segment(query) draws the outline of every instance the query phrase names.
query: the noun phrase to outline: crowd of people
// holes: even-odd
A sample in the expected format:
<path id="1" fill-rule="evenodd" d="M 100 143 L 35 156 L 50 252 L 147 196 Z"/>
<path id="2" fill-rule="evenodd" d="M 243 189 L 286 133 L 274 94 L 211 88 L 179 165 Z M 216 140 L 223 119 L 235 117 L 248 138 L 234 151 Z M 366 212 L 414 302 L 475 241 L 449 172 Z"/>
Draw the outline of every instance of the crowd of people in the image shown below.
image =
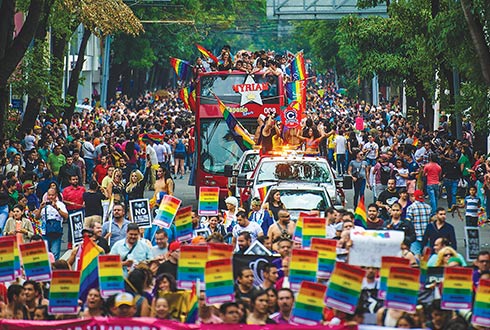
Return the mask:
<path id="1" fill-rule="evenodd" d="M 89 237 L 106 253 L 121 255 L 127 291 L 103 300 L 99 288 L 92 288 L 80 302 L 80 312 L 76 315 L 48 315 L 47 285 L 22 278 L 0 285 L 1 314 L 4 319 L 42 320 L 102 316 L 129 317 L 147 316 L 183 322 L 182 292 L 177 286 L 179 254 L 183 244 L 223 243 L 232 245 L 236 256 L 244 255 L 256 240 L 277 257 L 257 275 L 248 265 L 236 270 L 235 301 L 217 305 L 205 304 L 205 291 L 200 291 L 198 323 L 289 324 L 295 297 L 289 282 L 289 264 L 292 249 L 302 247 L 292 240 L 296 226 L 277 191 L 265 202 L 254 196 L 248 210 L 232 195 L 225 200 L 226 209 L 216 216 L 202 217 L 192 211 L 193 238 L 187 242 L 177 240 L 175 226 L 165 229 L 155 225 L 145 231 L 132 222 L 128 209 L 128 201 L 142 198 L 151 190 L 151 204 L 156 206 L 165 194 L 172 195 L 184 184 L 183 177 L 192 167 L 195 144 L 192 113 L 184 109 L 174 89 L 159 95 L 148 93 L 136 99 L 122 97 L 111 102 L 107 109 L 100 108 L 75 114 L 70 124 L 44 114 L 38 118 L 33 129 L 21 140 L 4 140 L 1 150 L 0 227 L 2 235 L 15 235 L 19 244 L 39 240 L 46 240 L 53 269 L 77 269 L 81 247 L 73 246 L 70 226 L 63 226 L 73 212 L 84 211 L 84 235 Z M 329 77 L 310 81 L 307 92 L 307 107 L 301 128 L 294 134 L 270 121 L 264 121 L 261 138 L 277 135 L 273 147 L 283 144 L 293 145 L 309 154 L 326 157 L 339 176 L 351 176 L 355 194 L 345 209 L 328 208 L 325 212 L 327 223 L 327 238 L 338 240 L 339 262 L 348 262 L 352 230 L 403 230 L 405 238 L 398 255 L 409 260 L 412 266 L 419 267 L 424 246 L 433 248 L 428 266 L 443 267 L 466 266 L 466 259 L 457 252 L 456 232 L 446 220 L 447 212 L 463 212 L 466 226 L 477 226 L 482 220 L 482 208 L 490 215 L 490 157 L 472 149 L 471 125 L 465 126 L 465 139 L 459 140 L 452 137 L 447 116 L 443 116 L 439 129 L 430 132 L 422 123 L 408 121 L 396 104 L 385 103 L 378 107 L 350 100 L 339 95 Z M 470 328 L 469 313 L 442 310 L 438 299 L 421 302 L 415 314 L 382 307 L 382 302 L 376 299 L 379 286 L 379 269 L 367 267 L 359 306 L 353 315 L 325 307 L 322 324 L 369 324 L 402 328 L 457 329 Z M 194 66 L 196 78 L 199 72 L 211 70 L 240 70 L 245 72 L 280 75 L 286 74 L 287 57 L 267 52 L 238 51 L 233 61 L 230 48 L 224 46 L 217 66 L 199 58 Z M 490 253 L 482 250 L 474 263 L 473 282 L 476 291 L 480 278 L 490 278 Z M 367 228 L 360 228 L 352 211 L 366 194 L 366 189 L 372 190 L 375 199 L 367 204 Z M 63 257 L 62 238 L 67 238 L 69 252 Z M 439 284 L 432 283 L 431 292 L 437 291 Z M 110 200 L 114 204 L 111 211 L 106 210 Z"/>

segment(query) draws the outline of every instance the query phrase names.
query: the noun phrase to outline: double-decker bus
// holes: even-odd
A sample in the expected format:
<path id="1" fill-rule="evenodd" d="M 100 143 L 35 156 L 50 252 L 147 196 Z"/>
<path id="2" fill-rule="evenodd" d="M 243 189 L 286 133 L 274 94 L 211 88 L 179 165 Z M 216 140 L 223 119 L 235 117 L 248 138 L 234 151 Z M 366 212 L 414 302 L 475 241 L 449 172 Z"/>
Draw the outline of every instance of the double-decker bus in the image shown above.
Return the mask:
<path id="1" fill-rule="evenodd" d="M 243 152 L 233 138 L 219 108 L 215 95 L 222 101 L 237 120 L 253 135 L 258 125 L 257 120 L 261 114 L 280 113 L 280 107 L 284 105 L 284 89 L 282 77 L 270 75 L 264 76 L 260 74 L 249 74 L 238 71 L 201 73 L 196 88 L 197 101 L 195 119 L 196 153 L 195 179 L 196 197 L 198 197 L 200 187 L 220 187 L 220 205 L 224 206 L 223 202 L 228 194 L 228 178 L 224 176 L 225 165 L 233 165 L 238 161 Z"/>

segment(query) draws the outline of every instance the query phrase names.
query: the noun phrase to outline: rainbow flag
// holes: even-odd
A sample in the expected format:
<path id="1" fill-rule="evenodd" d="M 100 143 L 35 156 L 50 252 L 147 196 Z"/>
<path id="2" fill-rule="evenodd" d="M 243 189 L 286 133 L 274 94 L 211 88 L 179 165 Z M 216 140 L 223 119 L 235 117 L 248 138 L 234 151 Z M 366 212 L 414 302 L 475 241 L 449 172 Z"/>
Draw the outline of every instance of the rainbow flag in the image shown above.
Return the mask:
<path id="1" fill-rule="evenodd" d="M 196 112 L 197 104 L 197 99 L 196 90 L 192 87 L 191 91 L 189 95 L 188 101 L 189 105 L 191 111 Z"/>
<path id="2" fill-rule="evenodd" d="M 192 286 L 191 294 L 190 295 L 188 299 L 188 314 L 187 312 L 185 323 L 192 324 L 196 323 L 196 322 L 198 318 L 198 300 L 196 286 L 195 281 Z"/>
<path id="3" fill-rule="evenodd" d="M 212 59 L 217 65 L 219 61 L 217 57 L 211 52 L 202 46 L 196 43 L 196 46 L 199 51 L 204 57 Z"/>
<path id="4" fill-rule="evenodd" d="M 98 267 L 98 261 L 97 257 L 104 251 L 99 247 L 86 235 L 82 244 L 81 250 L 82 248 L 77 270 L 80 270 L 80 287 L 79 296 L 82 301 L 86 300 L 88 293 L 91 288 L 99 288 Z"/>
<path id="5" fill-rule="evenodd" d="M 226 122 L 234 140 L 239 146 L 242 151 L 251 150 L 255 144 L 255 143 L 249 135 L 249 134 L 246 130 L 236 119 L 228 109 L 224 103 L 215 95 L 218 102 L 219 108 Z"/>
<path id="6" fill-rule="evenodd" d="M 180 80 L 184 80 L 187 78 L 191 71 L 191 66 L 189 62 L 175 58 L 171 57 L 170 59 L 170 63 Z"/>
<path id="7" fill-rule="evenodd" d="M 364 195 L 362 195 L 355 210 L 354 221 L 355 225 L 360 226 L 364 227 L 362 228 L 367 228 L 367 224 L 366 209 L 364 199 Z"/>
<path id="8" fill-rule="evenodd" d="M 288 101 L 288 103 L 291 103 L 295 101 L 299 103 L 301 106 L 300 112 L 303 112 L 306 108 L 306 80 L 297 80 L 297 81 L 286 83 L 286 94 Z"/>
<path id="9" fill-rule="evenodd" d="M 179 92 L 179 97 L 182 101 L 184 103 L 184 107 L 187 109 L 190 109 L 189 100 L 189 88 L 187 87 L 183 87 Z"/>
<path id="10" fill-rule="evenodd" d="M 303 52 L 298 52 L 295 56 L 295 57 L 291 62 L 290 67 L 291 65 L 291 76 L 293 80 L 303 80 L 307 78 L 307 74 L 306 70 L 304 57 Z"/>
<path id="11" fill-rule="evenodd" d="M 259 197 L 262 202 L 264 201 L 268 190 L 268 186 L 262 186 L 264 187 L 259 187 L 258 189 Z"/>

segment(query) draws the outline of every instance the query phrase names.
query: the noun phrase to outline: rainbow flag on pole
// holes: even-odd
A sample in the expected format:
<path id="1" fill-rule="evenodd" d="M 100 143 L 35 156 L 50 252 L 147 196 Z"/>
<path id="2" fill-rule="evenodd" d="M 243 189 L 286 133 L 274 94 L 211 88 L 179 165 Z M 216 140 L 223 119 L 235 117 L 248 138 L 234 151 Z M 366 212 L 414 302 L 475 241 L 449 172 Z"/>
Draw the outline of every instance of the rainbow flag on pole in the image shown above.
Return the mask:
<path id="1" fill-rule="evenodd" d="M 354 219 L 354 224 L 358 226 L 362 226 L 363 228 L 367 228 L 367 222 L 366 209 L 364 199 L 364 195 L 360 196 L 360 199 L 355 210 Z"/>
<path id="2" fill-rule="evenodd" d="M 79 296 L 82 301 L 86 300 L 88 293 L 91 288 L 99 288 L 98 267 L 98 256 L 104 251 L 99 247 L 86 235 L 82 244 L 81 250 L 82 249 L 78 265 L 78 270 L 80 270 L 80 289 Z"/>
<path id="3" fill-rule="evenodd" d="M 212 59 L 217 65 L 219 61 L 217 57 L 211 52 L 202 46 L 196 43 L 196 46 L 199 51 L 204 57 Z"/>
<path id="4" fill-rule="evenodd" d="M 230 131 L 231 131 L 233 138 L 239 146 L 242 151 L 249 150 L 253 149 L 255 143 L 252 139 L 247 131 L 237 120 L 228 109 L 224 103 L 215 95 L 216 100 L 217 99 L 220 111 L 221 111 Z"/>
<path id="5" fill-rule="evenodd" d="M 192 324 L 193 324 L 197 321 L 198 317 L 198 299 L 197 295 L 198 295 L 195 282 L 194 282 L 192 286 L 192 289 L 188 299 L 188 314 L 187 312 L 185 323 Z"/>
<path id="6" fill-rule="evenodd" d="M 189 62 L 179 59 L 175 58 L 171 57 L 173 58 L 170 58 L 170 63 L 180 80 L 185 80 L 188 76 L 189 75 L 191 70 L 191 66 Z"/>
<path id="7" fill-rule="evenodd" d="M 179 92 L 179 97 L 182 101 L 184 103 L 184 107 L 187 109 L 190 109 L 189 100 L 189 87 L 183 87 Z"/>
<path id="8" fill-rule="evenodd" d="M 294 59 L 292 60 L 290 65 L 291 67 L 291 76 L 293 80 L 303 80 L 307 78 L 307 75 L 305 63 L 303 52 L 301 51 L 296 54 Z"/>
<path id="9" fill-rule="evenodd" d="M 301 105 L 301 112 L 303 112 L 306 108 L 306 80 L 299 80 L 287 83 L 286 84 L 286 95 L 289 103 L 296 101 Z"/>

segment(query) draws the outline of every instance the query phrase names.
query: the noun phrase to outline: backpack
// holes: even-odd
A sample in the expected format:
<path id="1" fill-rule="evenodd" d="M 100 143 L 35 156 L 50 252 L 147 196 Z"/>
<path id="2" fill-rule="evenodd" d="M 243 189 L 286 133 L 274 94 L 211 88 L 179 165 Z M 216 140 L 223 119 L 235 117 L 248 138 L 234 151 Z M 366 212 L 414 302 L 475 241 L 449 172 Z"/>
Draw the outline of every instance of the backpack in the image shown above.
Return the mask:
<path id="1" fill-rule="evenodd" d="M 381 167 L 380 168 L 380 181 L 382 185 L 386 185 L 388 181 L 392 176 L 392 171 L 390 166 L 388 165 L 382 165 L 380 162 Z"/>

